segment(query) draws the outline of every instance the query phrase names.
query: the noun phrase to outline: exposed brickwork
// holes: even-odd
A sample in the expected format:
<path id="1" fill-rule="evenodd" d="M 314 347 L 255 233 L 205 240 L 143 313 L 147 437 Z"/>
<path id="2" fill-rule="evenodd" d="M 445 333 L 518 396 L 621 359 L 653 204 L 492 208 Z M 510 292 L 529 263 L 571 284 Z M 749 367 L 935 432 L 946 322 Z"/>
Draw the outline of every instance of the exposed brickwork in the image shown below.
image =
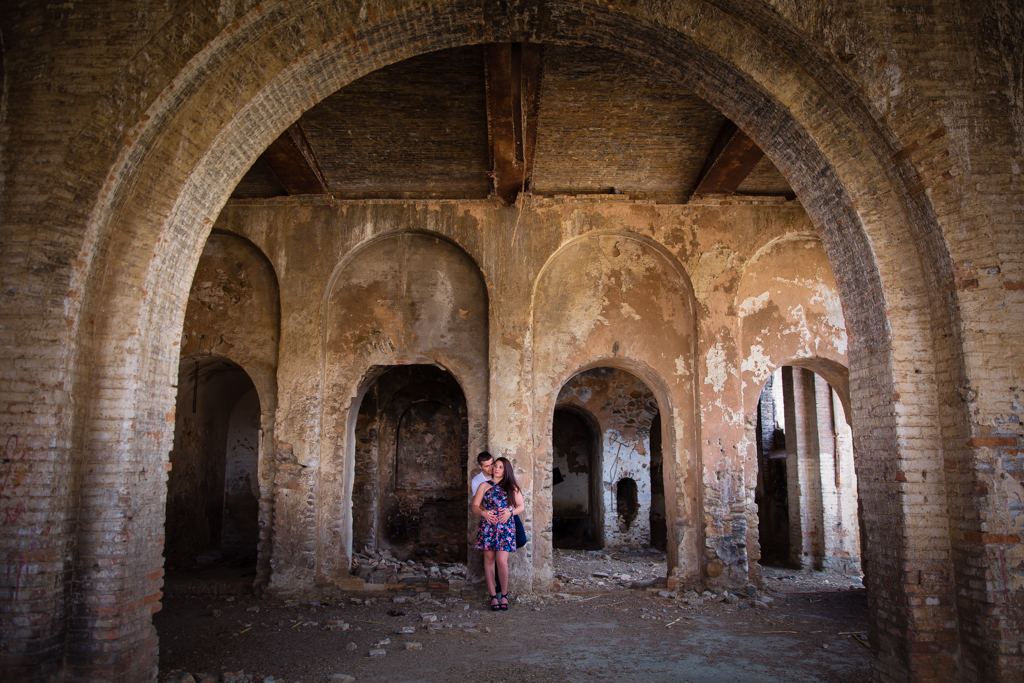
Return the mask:
<path id="1" fill-rule="evenodd" d="M 1024 610 L 1019 574 L 1021 429 L 1023 282 L 1021 79 L 1024 26 L 1021 3 L 986 2 L 974 12 L 954 3 L 927 3 L 894 11 L 870 0 L 846 3 L 726 0 L 605 5 L 597 2 L 376 3 L 361 16 L 359 4 L 271 2 L 243 15 L 224 3 L 4 5 L 2 221 L 4 465 L 2 664 L 10 677 L 139 680 L 154 678 L 157 642 L 149 617 L 159 601 L 163 514 L 180 334 L 189 285 L 205 238 L 231 189 L 262 149 L 299 114 L 355 77 L 396 60 L 436 49 L 489 40 L 590 44 L 623 52 L 683 83 L 743 128 L 789 178 L 830 256 L 849 334 L 849 383 L 861 498 L 876 680 L 1020 680 Z M 491 301 L 488 357 L 504 370 L 466 395 L 501 422 L 470 418 L 470 443 L 491 443 L 523 465 L 530 490 L 543 490 L 553 393 L 565 378 L 596 358 L 576 355 L 550 388 L 530 370 L 537 355 L 523 340 L 532 318 L 520 305 L 561 239 L 537 234 L 527 249 L 522 233 L 512 252 L 482 249 L 480 233 L 464 240 L 492 286 L 516 296 Z M 685 525 L 707 502 L 730 517 L 714 524 L 712 539 L 749 536 L 746 506 L 754 471 L 723 464 L 751 459 L 722 454 L 734 444 L 746 444 L 742 420 L 753 411 L 738 380 L 728 378 L 722 389 L 741 417 L 713 435 L 666 418 L 666 452 L 687 452 L 692 460 L 665 473 L 683 495 L 669 502 L 669 530 L 681 539 L 671 561 L 689 571 L 711 565 L 705 530 Z M 279 438 L 277 483 L 283 511 L 339 480 L 343 457 L 310 457 L 331 441 L 295 428 Z M 668 410 L 693 416 L 703 401 L 705 363 L 693 363 L 689 399 L 666 385 L 675 367 L 634 354 L 635 369 Z M 341 574 L 341 555 L 307 567 L 318 545 L 344 548 L 344 528 L 293 537 L 280 556 L 299 569 L 284 585 Z M 733 348 L 739 326 L 694 331 L 689 352 Z M 489 238 L 509 246 L 519 222 L 513 209 L 489 223 Z M 551 560 L 540 548 L 531 560 L 538 587 Z M 404 222 L 434 228 L 426 209 L 410 207 Z M 311 358 L 295 355 L 278 370 L 296 378 Z M 302 425 L 303 404 L 296 400 L 278 419 Z M 320 335 L 318 324 L 300 320 L 290 334 Z M 292 518 L 296 525 L 319 529 L 315 510 Z M 282 320 L 303 310 L 282 293 Z M 667 232 L 658 238 L 696 273 Z M 285 389 L 295 396 L 318 384 L 308 378 Z M 558 228 L 567 237 L 582 228 L 566 216 Z M 700 310 L 677 312 L 697 329 Z M 614 205 L 593 223 L 615 222 Z M 525 216 L 525 233 L 546 223 Z M 647 236 L 646 220 L 625 227 Z M 317 464 L 316 480 L 298 472 Z M 516 399 L 534 391 L 536 404 Z"/>

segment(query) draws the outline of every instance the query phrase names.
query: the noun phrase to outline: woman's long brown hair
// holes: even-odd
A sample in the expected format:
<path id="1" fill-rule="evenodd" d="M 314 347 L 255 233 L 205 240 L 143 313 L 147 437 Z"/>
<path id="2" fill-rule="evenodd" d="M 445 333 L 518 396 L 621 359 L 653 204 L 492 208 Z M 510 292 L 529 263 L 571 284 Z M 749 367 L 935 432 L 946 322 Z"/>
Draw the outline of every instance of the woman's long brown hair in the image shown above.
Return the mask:
<path id="1" fill-rule="evenodd" d="M 504 472 L 503 479 L 498 484 L 505 492 L 513 508 L 515 507 L 515 502 L 514 493 L 520 491 L 520 489 L 513 473 L 513 467 L 510 461 L 504 457 L 500 457 L 495 460 L 495 463 L 502 463 L 504 467 Z"/>

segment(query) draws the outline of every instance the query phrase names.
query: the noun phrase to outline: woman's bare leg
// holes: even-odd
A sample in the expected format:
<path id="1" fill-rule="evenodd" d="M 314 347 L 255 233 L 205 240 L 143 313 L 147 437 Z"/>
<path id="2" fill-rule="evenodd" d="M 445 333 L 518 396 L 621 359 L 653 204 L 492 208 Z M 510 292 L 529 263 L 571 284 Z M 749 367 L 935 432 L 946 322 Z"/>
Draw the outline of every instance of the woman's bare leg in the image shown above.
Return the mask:
<path id="1" fill-rule="evenodd" d="M 496 554 L 496 561 L 498 577 L 504 592 L 507 595 L 509 589 L 508 586 L 508 561 L 509 551 L 494 551 Z M 501 602 L 504 604 L 508 604 L 508 600 L 503 598 Z"/>
<path id="2" fill-rule="evenodd" d="M 483 563 L 484 567 L 485 578 L 488 590 L 488 595 L 492 596 L 496 594 L 495 585 L 495 575 L 496 551 L 490 550 L 484 550 L 484 559 Z"/>

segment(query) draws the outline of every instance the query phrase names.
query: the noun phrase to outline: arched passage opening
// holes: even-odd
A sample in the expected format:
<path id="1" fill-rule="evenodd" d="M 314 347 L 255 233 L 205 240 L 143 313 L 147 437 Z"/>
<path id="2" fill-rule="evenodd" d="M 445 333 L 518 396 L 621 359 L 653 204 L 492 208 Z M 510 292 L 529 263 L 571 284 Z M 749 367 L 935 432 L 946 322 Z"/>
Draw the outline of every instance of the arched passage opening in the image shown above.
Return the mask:
<path id="1" fill-rule="evenodd" d="M 230 590 L 251 591 L 256 571 L 259 536 L 259 460 L 262 438 L 260 399 L 252 380 L 242 367 L 226 358 L 215 356 L 184 359 L 180 363 L 175 425 L 175 445 L 170 454 L 171 470 L 168 481 L 165 552 L 168 587 L 174 588 L 177 581 L 216 579 L 225 586 L 225 579 L 239 579 Z"/>
<path id="2" fill-rule="evenodd" d="M 755 499 L 757 503 L 762 565 L 818 570 L 829 569 L 855 577 L 861 575 L 861 536 L 852 433 L 840 394 L 825 378 L 811 370 L 797 366 L 783 366 L 768 378 L 758 400 L 756 443 L 758 470 Z"/>
<path id="3" fill-rule="evenodd" d="M 401 561 L 413 560 L 430 563 L 462 563 L 466 561 L 468 426 L 466 400 L 461 388 L 449 372 L 433 365 L 410 365 L 389 368 L 372 381 L 360 403 L 355 426 L 355 461 L 352 503 L 352 544 L 361 554 L 386 553 Z M 367 583 L 397 583 L 394 569 L 377 570 L 365 563 L 356 572 Z"/>
<path id="4" fill-rule="evenodd" d="M 602 454 L 600 433 L 593 417 L 583 409 L 556 408 L 552 423 L 553 459 L 552 482 L 553 486 L 552 501 L 552 543 L 555 548 L 596 550 L 604 547 L 604 535 L 601 488 L 602 478 Z"/>
<path id="5" fill-rule="evenodd" d="M 633 567 L 608 564 L 608 578 L 628 576 L 631 582 L 665 577 L 666 518 L 661 441 L 661 421 L 657 398 L 643 380 L 627 371 L 612 367 L 597 367 L 582 371 L 569 379 L 560 390 L 552 421 L 553 457 L 552 480 L 553 547 L 560 550 L 607 550 L 601 557 L 632 563 Z M 562 581 L 587 582 L 592 576 L 571 576 L 564 552 L 554 563 Z"/>

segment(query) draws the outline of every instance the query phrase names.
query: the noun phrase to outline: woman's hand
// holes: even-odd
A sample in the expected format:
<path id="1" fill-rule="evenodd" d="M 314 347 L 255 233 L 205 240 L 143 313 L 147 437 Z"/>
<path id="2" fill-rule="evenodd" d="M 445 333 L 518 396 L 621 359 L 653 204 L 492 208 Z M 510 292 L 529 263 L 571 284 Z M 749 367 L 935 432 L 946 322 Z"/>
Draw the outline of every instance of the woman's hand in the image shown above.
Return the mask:
<path id="1" fill-rule="evenodd" d="M 506 508 L 502 509 L 498 518 L 498 523 L 505 523 L 513 516 L 513 512 L 511 508 Z"/>

